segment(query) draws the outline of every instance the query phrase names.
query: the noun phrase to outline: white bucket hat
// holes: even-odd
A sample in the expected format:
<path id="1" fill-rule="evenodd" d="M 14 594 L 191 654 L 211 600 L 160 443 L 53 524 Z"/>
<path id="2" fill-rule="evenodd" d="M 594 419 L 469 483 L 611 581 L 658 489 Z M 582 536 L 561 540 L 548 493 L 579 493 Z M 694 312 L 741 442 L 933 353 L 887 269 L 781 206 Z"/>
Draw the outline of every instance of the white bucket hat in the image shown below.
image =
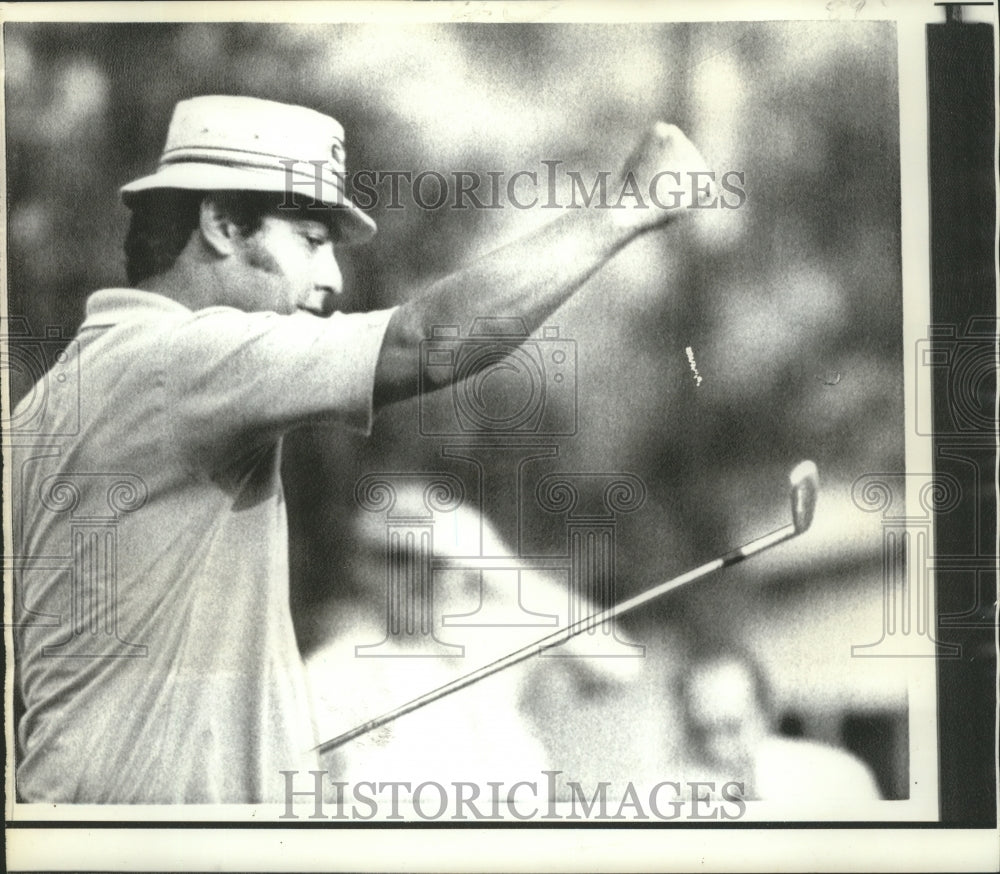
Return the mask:
<path id="1" fill-rule="evenodd" d="M 341 232 L 346 243 L 359 243 L 371 238 L 376 230 L 375 222 L 356 206 L 345 193 L 344 128 L 334 119 L 308 108 L 248 97 L 224 96 L 202 96 L 179 102 L 175 108 L 157 171 L 121 187 L 122 202 L 129 207 L 135 194 L 158 189 L 177 189 L 210 191 L 231 190 L 301 194 L 342 211 Z"/>

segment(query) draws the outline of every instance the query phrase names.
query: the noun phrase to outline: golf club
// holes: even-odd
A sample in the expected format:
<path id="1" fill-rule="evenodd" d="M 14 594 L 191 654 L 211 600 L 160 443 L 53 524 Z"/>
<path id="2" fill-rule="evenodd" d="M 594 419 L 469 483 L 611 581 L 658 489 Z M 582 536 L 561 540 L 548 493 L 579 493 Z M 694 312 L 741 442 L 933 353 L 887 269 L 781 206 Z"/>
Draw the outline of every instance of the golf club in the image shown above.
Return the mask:
<path id="1" fill-rule="evenodd" d="M 325 753 L 450 694 L 468 687 L 485 678 L 566 641 L 579 634 L 596 627 L 682 586 L 739 562 L 803 533 L 812 523 L 818 491 L 818 473 L 816 465 L 810 461 L 802 461 L 790 473 L 792 523 L 748 543 L 681 575 L 661 583 L 613 606 L 561 628 L 482 667 L 437 688 L 314 747 L 315 752 Z"/>

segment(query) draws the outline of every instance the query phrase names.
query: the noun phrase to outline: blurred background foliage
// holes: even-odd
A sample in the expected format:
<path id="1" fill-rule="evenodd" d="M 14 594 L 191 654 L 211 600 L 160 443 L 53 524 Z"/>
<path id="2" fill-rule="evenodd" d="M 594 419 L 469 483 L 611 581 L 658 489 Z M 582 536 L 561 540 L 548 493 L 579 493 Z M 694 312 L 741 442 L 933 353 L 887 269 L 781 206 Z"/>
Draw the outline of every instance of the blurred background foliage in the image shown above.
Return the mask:
<path id="1" fill-rule="evenodd" d="M 880 521 L 851 503 L 850 484 L 863 473 L 904 469 L 898 95 L 895 30 L 889 23 L 775 23 L 679 25 L 531 25 L 9 24 L 5 25 L 9 314 L 26 316 L 36 334 L 51 324 L 75 331 L 90 291 L 125 283 L 121 244 L 128 219 L 116 189 L 156 165 L 174 102 L 203 93 L 245 94 L 306 105 L 336 116 L 346 127 L 349 170 L 543 171 L 541 160 L 558 160 L 587 177 L 618 169 L 645 126 L 659 117 L 680 125 L 718 170 L 745 173 L 746 203 L 738 210 L 707 210 L 685 226 L 640 240 L 592 280 L 549 322 L 577 344 L 576 391 L 551 400 L 578 414 L 577 433 L 557 440 L 559 456 L 532 471 L 630 471 L 646 483 L 647 503 L 617 525 L 617 592 L 623 597 L 787 522 L 786 472 L 802 457 L 816 460 L 825 481 L 815 531 L 771 557 L 657 604 L 625 622 L 632 639 L 654 641 L 680 625 L 707 625 L 757 649 L 774 678 L 777 696 L 816 735 L 841 743 L 843 719 L 858 712 L 891 713 L 900 732 L 906 692 L 884 659 L 851 660 L 849 644 L 875 641 L 881 628 Z M 285 467 L 292 530 L 293 600 L 305 652 L 323 641 L 322 606 L 360 594 L 348 532 L 357 478 L 372 470 L 463 470 L 441 455 L 443 440 L 420 436 L 417 400 L 384 411 L 369 440 L 319 427 L 290 438 Z M 370 246 L 341 252 L 347 310 L 380 307 L 402 301 L 481 254 L 553 218 L 548 210 L 387 210 L 384 199 L 370 211 L 381 231 Z M 560 548 L 545 520 L 530 527 L 535 552 Z M 896 751 L 886 780 L 905 793 L 905 752 Z M 502 480 L 508 459 L 497 456 L 486 473 Z M 513 540 L 512 519 L 494 519 L 501 533 Z M 690 347 L 701 379 L 697 384 L 686 351 Z"/>

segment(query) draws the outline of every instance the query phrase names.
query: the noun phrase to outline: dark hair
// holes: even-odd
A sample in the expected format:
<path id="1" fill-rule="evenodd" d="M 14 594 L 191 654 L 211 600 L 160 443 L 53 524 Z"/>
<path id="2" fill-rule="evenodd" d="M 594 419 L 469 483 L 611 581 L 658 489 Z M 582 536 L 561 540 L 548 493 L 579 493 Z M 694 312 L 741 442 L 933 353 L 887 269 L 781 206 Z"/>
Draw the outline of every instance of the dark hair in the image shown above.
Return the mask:
<path id="1" fill-rule="evenodd" d="M 129 204 L 132 214 L 124 245 L 127 281 L 133 286 L 148 278 L 165 272 L 171 268 L 199 225 L 201 204 L 205 200 L 211 200 L 232 219 L 245 237 L 258 231 L 265 214 L 287 209 L 308 210 L 308 217 L 325 222 L 335 231 L 331 208 L 319 209 L 310 198 L 294 196 L 290 206 L 287 194 L 270 192 L 226 191 L 192 191 L 176 189 L 159 189 L 132 196 Z"/>

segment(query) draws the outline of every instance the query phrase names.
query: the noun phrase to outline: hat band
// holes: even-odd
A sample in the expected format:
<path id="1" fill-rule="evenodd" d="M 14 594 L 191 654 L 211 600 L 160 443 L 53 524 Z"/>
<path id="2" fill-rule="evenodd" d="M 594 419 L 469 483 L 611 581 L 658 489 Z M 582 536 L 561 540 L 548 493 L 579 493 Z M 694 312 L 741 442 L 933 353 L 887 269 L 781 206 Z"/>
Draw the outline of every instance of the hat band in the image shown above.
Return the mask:
<path id="1" fill-rule="evenodd" d="M 342 167 L 334 170 L 332 161 L 328 159 L 305 159 L 255 152 L 239 152 L 239 157 L 235 157 L 233 149 L 218 150 L 202 148 L 179 150 L 173 154 L 163 156 L 160 162 L 160 168 L 189 163 L 196 164 L 211 164 L 234 169 L 266 170 L 283 173 L 286 178 L 300 186 L 307 182 L 324 187 L 332 187 L 340 198 L 344 196 L 346 170 Z"/>
<path id="2" fill-rule="evenodd" d="M 308 164 L 314 167 L 321 164 L 324 168 L 332 168 L 331 173 L 345 173 L 345 166 L 328 156 L 315 158 L 293 157 L 286 155 L 257 151 L 235 149 L 230 147 L 223 148 L 203 147 L 187 147 L 183 149 L 175 149 L 164 152 L 160 162 L 161 166 L 167 164 L 186 161 L 199 161 L 223 164 L 227 166 L 251 166 L 259 168 L 273 168 L 277 163 L 283 170 L 290 164 Z"/>
<path id="3" fill-rule="evenodd" d="M 221 163 L 228 166 L 241 165 L 259 167 L 272 167 L 277 163 L 284 169 L 289 162 L 310 164 L 314 167 L 318 164 L 333 168 L 332 173 L 345 173 L 345 168 L 342 162 L 337 161 L 328 155 L 314 158 L 293 158 L 287 155 L 228 147 L 197 146 L 166 150 L 161 157 L 160 165 L 172 163 L 176 161 L 206 161 L 212 163 Z"/>

